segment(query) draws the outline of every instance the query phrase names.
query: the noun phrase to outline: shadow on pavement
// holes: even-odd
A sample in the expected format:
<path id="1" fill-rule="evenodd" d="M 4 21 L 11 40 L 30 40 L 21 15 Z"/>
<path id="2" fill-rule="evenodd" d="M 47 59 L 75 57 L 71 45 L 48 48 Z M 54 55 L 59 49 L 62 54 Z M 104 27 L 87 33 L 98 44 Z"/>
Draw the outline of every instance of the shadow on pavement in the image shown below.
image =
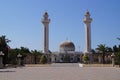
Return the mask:
<path id="1" fill-rule="evenodd" d="M 15 71 L 5 70 L 7 71 L 0 71 L 0 73 L 11 72 L 17 72 Z"/>

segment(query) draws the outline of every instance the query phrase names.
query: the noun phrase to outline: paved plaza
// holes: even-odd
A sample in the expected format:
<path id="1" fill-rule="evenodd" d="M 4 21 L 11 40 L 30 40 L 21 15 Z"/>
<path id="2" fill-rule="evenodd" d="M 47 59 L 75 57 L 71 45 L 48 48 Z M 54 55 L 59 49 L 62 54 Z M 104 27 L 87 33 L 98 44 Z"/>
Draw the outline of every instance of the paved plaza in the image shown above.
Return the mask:
<path id="1" fill-rule="evenodd" d="M 65 64 L 55 64 L 42 66 L 38 66 L 30 67 L 31 66 L 24 67 L 10 68 L 4 69 L 0 69 L 0 80 L 120 80 L 120 68 L 110 67 L 79 67 L 77 63 L 73 64 L 67 64 L 63 63 Z"/>

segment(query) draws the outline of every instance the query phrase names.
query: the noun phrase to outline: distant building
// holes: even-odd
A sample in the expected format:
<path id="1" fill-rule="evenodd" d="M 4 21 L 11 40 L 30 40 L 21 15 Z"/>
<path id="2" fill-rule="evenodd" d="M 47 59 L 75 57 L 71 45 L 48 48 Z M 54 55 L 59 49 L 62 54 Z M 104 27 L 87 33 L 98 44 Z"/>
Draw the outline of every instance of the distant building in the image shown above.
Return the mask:
<path id="1" fill-rule="evenodd" d="M 67 40 L 61 43 L 59 47 L 59 51 L 57 52 L 51 52 L 49 49 L 49 27 L 50 19 L 48 18 L 49 16 L 47 12 L 44 13 L 42 21 L 44 27 L 43 30 L 43 52 L 46 56 L 48 60 L 48 62 L 62 62 L 60 63 L 68 62 L 72 63 L 77 62 L 82 62 L 82 58 L 84 54 L 84 53 L 87 54 L 89 57 L 91 63 L 91 60 L 93 64 L 93 62 L 98 63 L 102 63 L 103 61 L 102 53 L 96 52 L 92 53 L 91 50 L 91 27 L 92 17 L 91 19 L 90 14 L 88 11 L 85 13 L 85 17 L 83 21 L 85 24 L 85 51 L 83 54 L 83 52 L 77 51 L 75 51 L 75 47 L 74 43 L 69 40 Z M 29 54 L 25 57 L 24 62 L 24 63 L 29 64 L 41 63 L 40 62 L 40 56 L 42 55 L 36 55 L 38 56 L 31 54 Z M 111 63 L 111 54 L 105 54 L 105 62 L 107 63 Z"/>
<path id="2" fill-rule="evenodd" d="M 45 53 L 47 58 L 48 58 L 49 63 L 50 61 L 53 62 L 82 62 L 82 57 L 85 52 L 86 53 L 88 54 L 90 61 L 94 61 L 93 57 L 94 58 L 97 60 L 95 61 L 99 60 L 99 62 L 100 62 L 102 58 L 96 54 L 92 55 L 94 54 L 91 54 L 91 27 L 92 17 L 91 19 L 90 14 L 88 10 L 85 14 L 85 19 L 84 17 L 83 21 L 85 24 L 85 51 L 84 53 L 82 52 L 78 51 L 80 52 L 75 51 L 75 47 L 74 43 L 68 40 L 65 41 L 60 44 L 59 50 L 58 52 L 54 52 L 50 53 L 49 46 L 49 27 L 50 19 L 48 18 L 49 16 L 47 12 L 44 13 L 42 21 L 43 25 L 44 25 L 43 32 L 44 36 L 43 34 L 43 53 Z"/>
<path id="3" fill-rule="evenodd" d="M 51 61 L 54 62 L 72 62 L 70 63 L 75 62 L 81 62 L 82 60 L 82 52 L 77 52 L 75 51 L 75 47 L 74 43 L 68 40 L 65 41 L 60 44 L 59 50 L 61 50 L 59 52 L 55 52 L 52 54 L 52 58 Z"/>
<path id="4" fill-rule="evenodd" d="M 45 12 L 43 16 L 42 22 L 44 26 L 43 35 L 44 33 L 43 38 L 43 53 L 45 53 L 48 59 L 48 61 L 57 62 L 81 62 L 82 60 L 82 53 L 80 52 L 76 52 L 75 50 L 75 46 L 73 42 L 67 40 L 60 44 L 60 48 L 59 52 L 53 52 L 51 56 L 49 53 L 49 27 L 50 19 L 47 17 L 49 17 L 47 12 Z M 85 47 L 86 50 L 85 50 L 88 54 L 91 50 L 91 26 L 90 26 L 92 19 L 91 20 L 90 15 L 88 11 L 87 11 L 85 15 L 84 21 L 85 25 L 85 35 L 86 33 L 85 38 L 86 45 L 85 43 L 86 46 Z"/>

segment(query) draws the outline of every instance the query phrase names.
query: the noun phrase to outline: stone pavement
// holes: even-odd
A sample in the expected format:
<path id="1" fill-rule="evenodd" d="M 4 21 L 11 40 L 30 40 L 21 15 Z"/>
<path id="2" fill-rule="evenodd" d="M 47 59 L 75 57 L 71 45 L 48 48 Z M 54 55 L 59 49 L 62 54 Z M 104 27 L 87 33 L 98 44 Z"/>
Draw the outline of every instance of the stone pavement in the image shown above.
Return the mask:
<path id="1" fill-rule="evenodd" d="M 12 68 L 4 69 L 0 69 L 0 80 L 120 80 L 120 68 L 110 67 L 79 67 L 77 63 L 73 64 L 53 64 L 49 66 L 39 67 L 40 66 L 34 67 L 36 66 L 32 67 L 24 67 Z"/>

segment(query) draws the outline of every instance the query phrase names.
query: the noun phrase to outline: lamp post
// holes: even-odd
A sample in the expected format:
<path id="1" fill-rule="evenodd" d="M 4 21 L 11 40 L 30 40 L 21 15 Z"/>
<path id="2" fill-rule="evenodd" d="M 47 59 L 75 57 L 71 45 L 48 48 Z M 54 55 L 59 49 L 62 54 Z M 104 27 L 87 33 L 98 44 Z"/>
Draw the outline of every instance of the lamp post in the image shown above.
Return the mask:
<path id="1" fill-rule="evenodd" d="M 3 58 L 4 54 L 1 50 L 0 52 L 0 68 L 3 68 Z"/>
<path id="2" fill-rule="evenodd" d="M 21 59 L 22 55 L 20 53 L 17 55 L 18 59 L 18 65 L 21 66 Z"/>
<path id="3" fill-rule="evenodd" d="M 112 60 L 112 64 L 113 68 L 115 65 L 115 61 L 114 60 L 115 56 L 113 52 L 111 56 Z"/>

